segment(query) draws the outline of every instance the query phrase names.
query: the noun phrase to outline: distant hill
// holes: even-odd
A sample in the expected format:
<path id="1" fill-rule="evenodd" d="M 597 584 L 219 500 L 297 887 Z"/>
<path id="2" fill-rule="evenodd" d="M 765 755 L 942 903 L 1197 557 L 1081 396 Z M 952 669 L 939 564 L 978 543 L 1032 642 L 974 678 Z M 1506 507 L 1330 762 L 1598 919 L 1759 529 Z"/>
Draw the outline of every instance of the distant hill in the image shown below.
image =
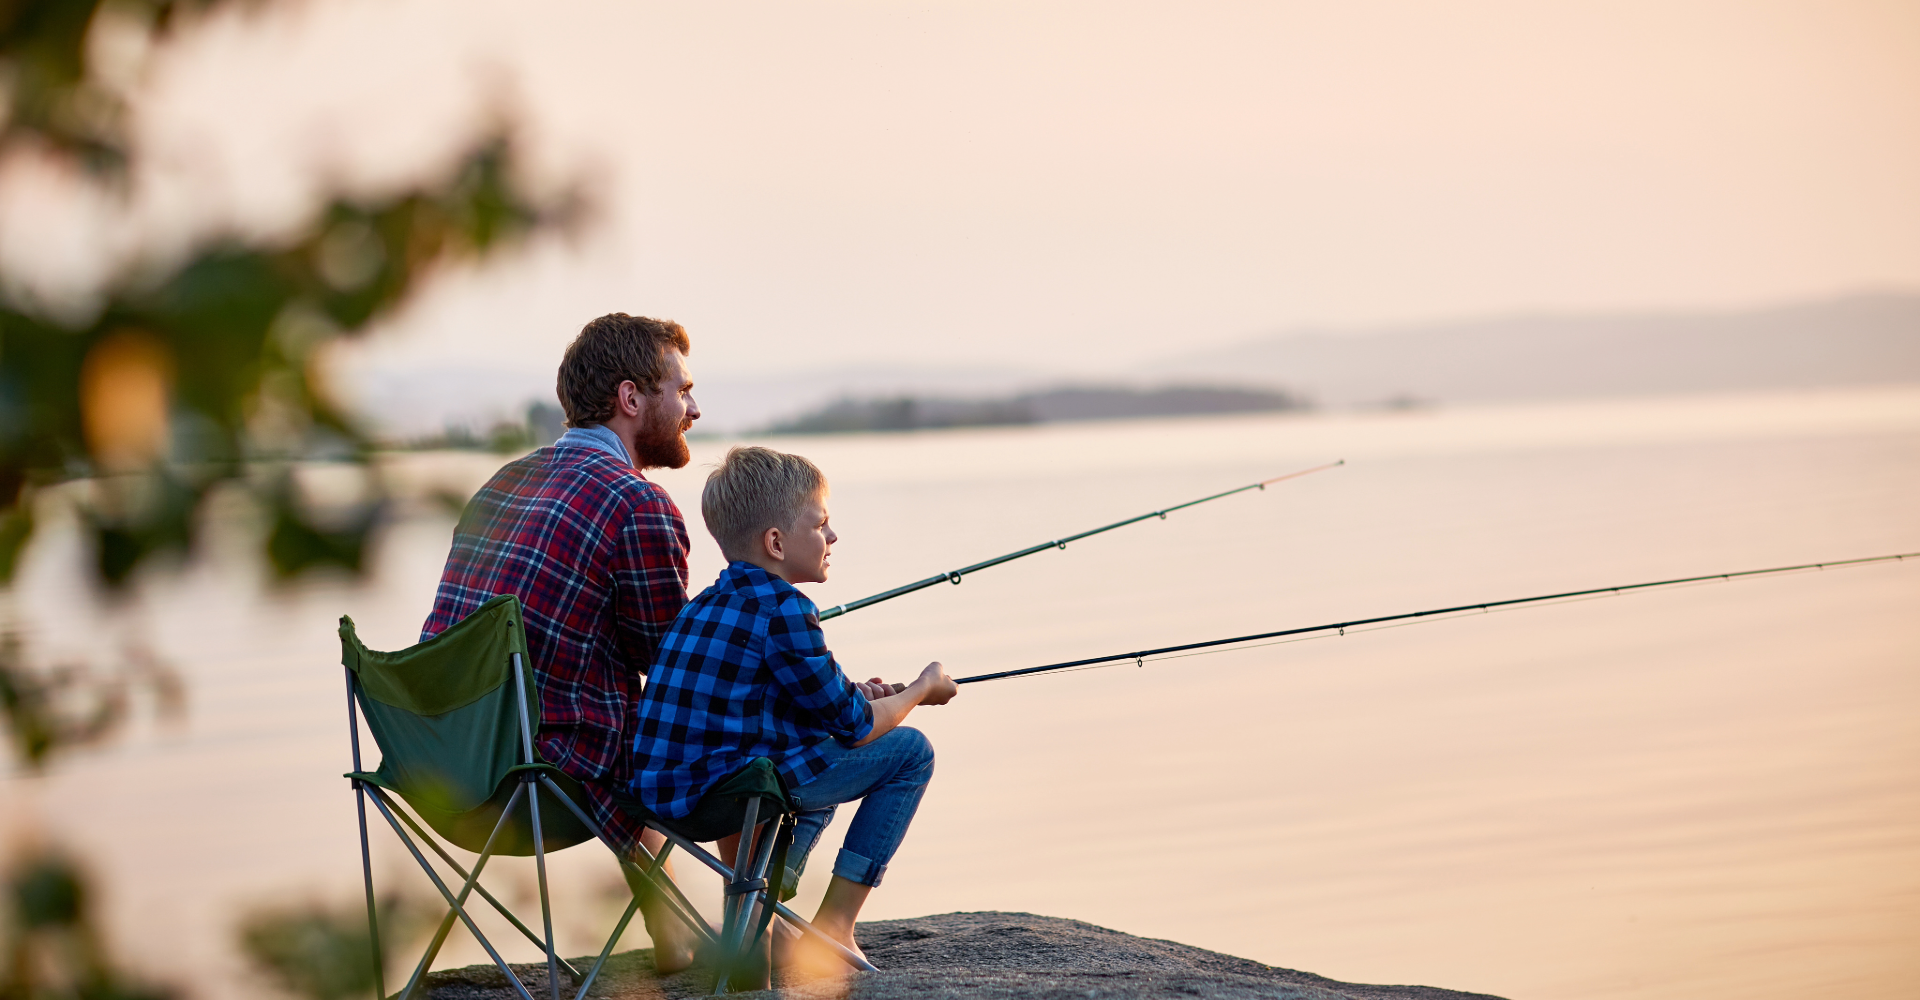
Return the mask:
<path id="1" fill-rule="evenodd" d="M 1744 312 L 1568 316 L 1540 315 L 1362 331 L 1303 330 L 1156 362 L 1150 369 L 1160 377 L 1223 378 L 1284 386 L 1326 404 L 1340 406 L 1414 400 L 1449 401 L 1602 396 L 1920 382 L 1920 294 L 1878 294 Z"/>
<path id="2" fill-rule="evenodd" d="M 813 410 L 773 423 L 767 430 L 773 433 L 802 434 L 908 430 L 951 427 L 1008 425 L 1077 420 L 1097 420 L 1193 414 L 1272 411 L 1300 408 L 1303 404 L 1293 396 L 1276 390 L 1235 387 L 1187 385 L 1147 389 L 1119 387 L 1064 387 L 1000 397 L 969 399 L 898 394 L 875 397 L 843 397 Z"/>
<path id="3" fill-rule="evenodd" d="M 1335 407 L 1656 394 L 1920 382 L 1920 294 L 1876 294 L 1743 311 L 1520 316 L 1362 330 L 1305 329 L 1178 355 L 1144 358 L 1134 367 L 1039 370 L 947 364 L 831 367 L 769 374 L 712 370 L 696 355 L 703 433 L 736 433 L 754 429 L 871 430 L 1285 408 L 1307 402 Z M 481 439 L 502 423 L 519 423 L 530 401 L 553 406 L 553 358 L 509 369 L 472 366 L 452 359 L 424 367 L 350 370 L 335 383 L 389 440 L 406 441 L 432 437 L 450 426 L 470 428 Z M 1033 386 L 1082 385 L 1088 383 L 1200 387 L 1210 403 L 1180 396 L 1188 389 L 1075 388 L 1034 391 Z M 1236 401 L 1233 392 L 1252 392 L 1256 399 Z"/>

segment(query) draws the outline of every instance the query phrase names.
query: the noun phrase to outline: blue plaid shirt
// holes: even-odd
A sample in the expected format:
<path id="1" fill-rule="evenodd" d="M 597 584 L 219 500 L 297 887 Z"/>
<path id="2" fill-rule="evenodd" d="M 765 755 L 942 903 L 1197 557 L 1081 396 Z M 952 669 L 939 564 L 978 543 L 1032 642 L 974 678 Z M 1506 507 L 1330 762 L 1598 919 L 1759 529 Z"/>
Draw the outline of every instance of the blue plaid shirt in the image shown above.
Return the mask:
<path id="1" fill-rule="evenodd" d="M 851 747 L 872 731 L 872 708 L 827 650 L 814 603 L 791 585 L 749 562 L 729 563 L 714 584 L 685 605 L 663 638 L 639 702 L 631 793 L 657 815 L 684 819 L 707 790 L 756 757 L 770 757 L 790 789 L 811 780 L 829 767 L 820 747 L 831 739 Z"/>

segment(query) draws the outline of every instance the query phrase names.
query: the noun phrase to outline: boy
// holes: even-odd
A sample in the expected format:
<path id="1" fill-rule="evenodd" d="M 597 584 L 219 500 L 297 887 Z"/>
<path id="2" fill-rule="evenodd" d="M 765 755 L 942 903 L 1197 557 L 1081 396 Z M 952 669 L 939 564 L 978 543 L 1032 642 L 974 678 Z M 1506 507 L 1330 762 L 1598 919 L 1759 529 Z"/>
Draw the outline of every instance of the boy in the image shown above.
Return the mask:
<path id="1" fill-rule="evenodd" d="M 672 819 L 687 817 L 704 793 L 756 757 L 770 758 L 800 809 L 790 856 L 797 873 L 840 802 L 861 800 L 813 925 L 856 951 L 854 920 L 902 840 L 933 770 L 933 750 L 919 731 L 899 725 L 916 705 L 945 705 L 958 690 L 937 661 L 908 686 L 851 682 L 825 646 L 814 603 L 792 585 L 827 580 L 828 556 L 837 536 L 828 524 L 826 477 L 805 458 L 758 447 L 735 447 L 709 477 L 702 493 L 702 516 L 729 563 L 714 584 L 684 607 L 663 639 L 639 705 L 632 794 L 653 812 Z"/>

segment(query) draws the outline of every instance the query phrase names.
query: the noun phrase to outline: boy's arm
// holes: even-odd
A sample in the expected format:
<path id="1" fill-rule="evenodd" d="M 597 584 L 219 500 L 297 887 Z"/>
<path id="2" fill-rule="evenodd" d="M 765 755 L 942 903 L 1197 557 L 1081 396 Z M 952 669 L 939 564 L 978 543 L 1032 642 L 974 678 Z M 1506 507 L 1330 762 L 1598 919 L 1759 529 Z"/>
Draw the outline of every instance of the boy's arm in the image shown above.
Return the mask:
<path id="1" fill-rule="evenodd" d="M 811 717 L 814 723 L 848 747 L 867 736 L 872 722 L 871 702 L 845 675 L 824 643 L 824 636 L 808 602 L 796 593 L 776 608 L 768 621 L 764 657 L 776 687 L 789 704 Z"/>
<path id="2" fill-rule="evenodd" d="M 944 705 L 957 694 L 957 686 L 938 661 L 929 664 L 914 682 L 895 694 L 872 701 L 872 727 L 867 736 L 855 743 L 855 747 L 863 746 L 874 741 L 902 723 L 913 708 L 922 705 Z"/>

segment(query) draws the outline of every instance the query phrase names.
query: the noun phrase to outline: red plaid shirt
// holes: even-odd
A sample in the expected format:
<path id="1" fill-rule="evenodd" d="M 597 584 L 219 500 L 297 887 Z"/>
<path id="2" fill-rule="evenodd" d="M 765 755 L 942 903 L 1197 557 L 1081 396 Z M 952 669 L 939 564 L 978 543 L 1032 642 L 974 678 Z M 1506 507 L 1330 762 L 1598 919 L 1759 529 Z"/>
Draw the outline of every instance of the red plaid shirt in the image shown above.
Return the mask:
<path id="1" fill-rule="evenodd" d="M 515 593 L 520 599 L 543 713 L 536 739 L 544 759 L 582 781 L 592 796 L 595 816 L 616 844 L 631 845 L 641 829 L 612 803 L 607 784 L 624 785 L 630 777 L 633 710 L 658 643 L 686 601 L 688 535 L 681 513 L 666 492 L 631 467 L 592 447 L 545 447 L 500 469 L 468 503 L 458 525 L 432 613 L 421 630 L 424 641 L 465 617 L 494 595 Z"/>

